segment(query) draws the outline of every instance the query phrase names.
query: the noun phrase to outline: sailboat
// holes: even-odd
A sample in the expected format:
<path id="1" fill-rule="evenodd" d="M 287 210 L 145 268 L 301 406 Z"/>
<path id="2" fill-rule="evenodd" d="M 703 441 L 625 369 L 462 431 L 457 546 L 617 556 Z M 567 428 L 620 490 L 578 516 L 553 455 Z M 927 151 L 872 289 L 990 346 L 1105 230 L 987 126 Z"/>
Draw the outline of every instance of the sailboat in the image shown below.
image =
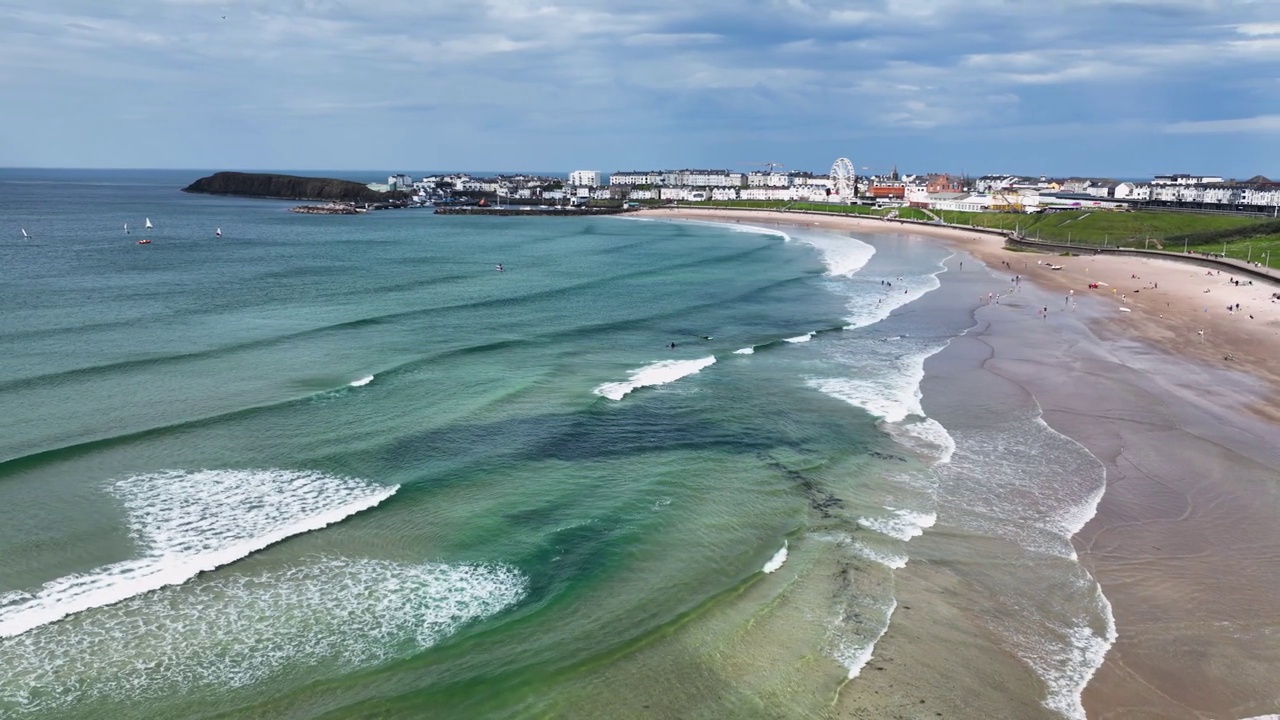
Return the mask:
<path id="1" fill-rule="evenodd" d="M 124 231 L 126 234 L 130 234 L 129 230 L 128 225 L 127 223 L 124 223 Z"/>
<path id="2" fill-rule="evenodd" d="M 23 227 L 21 230 L 24 239 L 29 239 L 30 237 Z"/>
<path id="3" fill-rule="evenodd" d="M 215 229 L 215 237 L 221 237 L 222 235 L 220 227 Z"/>
<path id="4" fill-rule="evenodd" d="M 151 229 L 154 227 L 148 217 L 145 220 L 144 229 Z"/>

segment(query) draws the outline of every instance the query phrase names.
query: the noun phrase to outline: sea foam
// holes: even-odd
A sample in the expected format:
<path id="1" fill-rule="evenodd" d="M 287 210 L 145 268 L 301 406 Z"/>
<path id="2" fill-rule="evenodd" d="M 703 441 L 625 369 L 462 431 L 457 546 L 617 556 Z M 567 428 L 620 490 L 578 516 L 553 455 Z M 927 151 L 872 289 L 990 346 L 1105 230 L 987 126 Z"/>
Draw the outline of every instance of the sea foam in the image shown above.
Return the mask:
<path id="1" fill-rule="evenodd" d="M 673 382 L 681 378 L 694 374 L 716 362 L 714 355 L 702 358 L 690 360 L 666 360 L 657 362 L 629 372 L 629 380 L 620 382 L 605 383 L 593 389 L 595 393 L 617 402 L 635 389 L 662 385 Z"/>
<path id="2" fill-rule="evenodd" d="M 818 251 L 829 276 L 851 277 L 865 266 L 875 254 L 875 248 L 869 244 L 853 238 L 822 233 L 821 232 L 797 231 L 793 236 L 796 241 L 809 245 Z"/>
<path id="3" fill-rule="evenodd" d="M 349 384 L 350 387 L 362 387 L 367 385 L 375 379 L 375 376 L 371 375 L 368 375 L 361 378 L 351 382 Z"/>
<path id="4" fill-rule="evenodd" d="M 924 530 L 934 526 L 937 520 L 937 513 L 929 513 L 912 510 L 886 507 L 890 512 L 889 516 L 859 518 L 857 522 L 860 526 L 903 541 L 907 541 L 923 534 Z"/>
<path id="5" fill-rule="evenodd" d="M 12 638 L 0 639 L 0 715 L 58 715 L 59 711 L 88 702 L 113 702 L 121 698 L 174 698 L 176 702 L 227 701 L 228 691 L 309 669 L 310 678 L 341 675 L 419 652 L 452 635 L 468 623 L 490 616 L 516 604 L 527 592 L 528 579 L 512 567 L 483 564 L 420 564 L 320 556 L 304 558 L 302 563 L 261 573 L 208 575 L 181 587 L 170 587 Z"/>
<path id="6" fill-rule="evenodd" d="M 780 550 L 778 550 L 762 568 L 762 572 L 768 574 L 775 572 L 782 567 L 786 560 L 788 555 L 788 547 L 785 542 Z"/>
<path id="7" fill-rule="evenodd" d="M 131 536 L 141 550 L 141 556 L 81 573 L 61 577 L 0 607 L 0 637 L 13 637 L 76 613 L 108 605 L 170 585 L 182 584 L 202 572 L 213 570 L 294 535 L 322 528 L 380 503 L 395 493 L 399 486 L 382 486 L 354 479 L 304 471 L 280 470 L 204 470 L 163 472 L 130 477 L 115 483 L 108 489 L 125 507 Z"/>

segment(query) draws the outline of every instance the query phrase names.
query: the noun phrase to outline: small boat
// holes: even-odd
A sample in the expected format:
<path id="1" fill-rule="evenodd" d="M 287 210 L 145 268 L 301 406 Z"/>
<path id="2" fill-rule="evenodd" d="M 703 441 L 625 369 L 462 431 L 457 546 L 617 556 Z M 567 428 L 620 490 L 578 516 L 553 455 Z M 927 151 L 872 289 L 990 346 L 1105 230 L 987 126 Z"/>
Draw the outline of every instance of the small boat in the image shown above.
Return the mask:
<path id="1" fill-rule="evenodd" d="M 30 237 L 23 227 L 21 230 L 22 236 L 23 234 L 24 239 L 30 239 Z"/>
<path id="2" fill-rule="evenodd" d="M 153 226 L 149 218 L 145 219 L 144 229 L 153 229 Z"/>
<path id="3" fill-rule="evenodd" d="M 215 237 L 221 237 L 222 235 L 220 227 L 215 229 Z"/>
<path id="4" fill-rule="evenodd" d="M 142 239 L 136 242 L 140 245 L 151 244 L 152 241 L 149 239 Z"/>
<path id="5" fill-rule="evenodd" d="M 124 231 L 126 234 L 130 234 L 129 228 L 127 223 L 124 223 Z"/>

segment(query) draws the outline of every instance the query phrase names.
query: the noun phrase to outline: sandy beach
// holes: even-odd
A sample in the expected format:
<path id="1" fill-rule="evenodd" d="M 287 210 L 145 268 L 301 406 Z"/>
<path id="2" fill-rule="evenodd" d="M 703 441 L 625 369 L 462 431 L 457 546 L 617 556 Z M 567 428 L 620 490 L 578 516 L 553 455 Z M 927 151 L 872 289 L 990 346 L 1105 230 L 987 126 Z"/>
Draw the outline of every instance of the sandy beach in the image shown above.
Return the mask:
<path id="1" fill-rule="evenodd" d="M 845 234 L 884 233 L 933 237 L 961 252 L 948 266 L 978 291 L 977 327 L 929 361 L 924 389 L 927 410 L 931 397 L 945 397 L 948 385 L 987 374 L 1018 385 L 1036 399 L 1049 426 L 1086 447 L 1106 468 L 1106 488 L 1095 515 L 1073 539 L 1082 565 L 1098 580 L 1114 612 L 1117 639 L 1082 694 L 1090 718 L 1242 718 L 1280 712 L 1280 637 L 1273 624 L 1280 611 L 1280 450 L 1280 305 L 1271 297 L 1280 287 L 1170 260 L 1111 256 L 1062 256 L 1006 250 L 1001 238 L 959 229 L 890 223 L 877 220 L 752 211 L 646 210 L 640 216 L 801 226 Z M 914 657 L 917 662 L 885 663 L 884 671 L 861 679 L 861 698 L 834 706 L 836 716 L 873 717 L 892 705 L 865 699 L 899 697 L 931 682 L 975 687 L 1004 679 L 1014 700 L 1006 707 L 956 707 L 944 716 L 1029 717 L 1024 694 L 1013 690 L 1028 683 L 1012 663 L 971 669 L 925 665 L 936 631 L 962 643 L 966 609 L 944 599 L 953 578 L 927 561 L 910 563 L 901 573 L 901 602 L 917 609 L 909 622 L 896 620 L 877 648 L 877 658 Z M 959 266 L 964 258 L 980 260 L 985 267 Z"/>

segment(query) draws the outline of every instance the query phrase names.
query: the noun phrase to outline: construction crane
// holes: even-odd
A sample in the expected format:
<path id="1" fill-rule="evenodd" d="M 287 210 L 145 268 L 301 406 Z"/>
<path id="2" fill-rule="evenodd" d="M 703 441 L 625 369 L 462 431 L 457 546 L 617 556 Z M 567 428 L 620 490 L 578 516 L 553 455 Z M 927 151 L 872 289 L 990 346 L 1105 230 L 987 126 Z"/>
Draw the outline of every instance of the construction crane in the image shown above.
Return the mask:
<path id="1" fill-rule="evenodd" d="M 990 193 L 991 197 L 991 210 L 997 212 L 1020 213 L 1024 212 L 1024 207 L 1022 201 L 1021 195 L 1015 191 L 1011 192 L 1006 189 L 992 189 Z"/>
<path id="2" fill-rule="evenodd" d="M 785 167 L 785 165 L 781 163 L 771 162 L 754 162 L 750 163 L 743 163 L 744 165 L 759 166 L 763 166 L 768 167 L 769 174 L 773 173 L 775 168 L 781 167 Z"/>

